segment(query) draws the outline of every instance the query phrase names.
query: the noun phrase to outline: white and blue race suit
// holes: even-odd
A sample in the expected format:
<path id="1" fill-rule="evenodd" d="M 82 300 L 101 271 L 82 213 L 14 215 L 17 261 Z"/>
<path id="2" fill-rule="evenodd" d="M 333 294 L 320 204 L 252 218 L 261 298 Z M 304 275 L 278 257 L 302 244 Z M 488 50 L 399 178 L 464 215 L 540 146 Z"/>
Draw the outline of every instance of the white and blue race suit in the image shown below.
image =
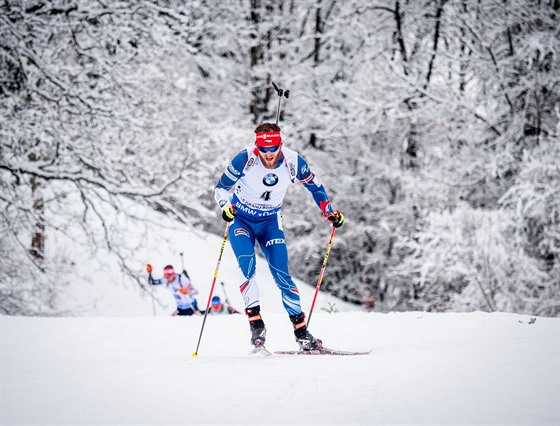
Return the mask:
<path id="1" fill-rule="evenodd" d="M 255 241 L 259 243 L 273 277 L 282 294 L 283 305 L 290 316 L 302 314 L 298 289 L 289 273 L 288 266 L 288 255 L 282 223 L 281 206 L 289 186 L 297 179 L 308 189 L 325 216 L 332 212 L 330 200 L 324 187 L 310 169 L 307 163 L 298 153 L 283 146 L 277 166 L 273 169 L 267 168 L 261 163 L 256 146 L 249 146 L 234 157 L 215 186 L 215 199 L 221 209 L 230 203 L 235 206 L 237 213 L 229 228 L 230 241 L 240 269 L 244 277 L 240 289 L 246 308 L 251 308 L 260 305 L 260 297 L 256 279 Z M 233 187 L 234 193 L 230 202 L 230 191 Z"/>
<path id="2" fill-rule="evenodd" d="M 193 285 L 187 275 L 181 274 L 176 274 L 175 279 L 169 283 L 166 278 L 155 279 L 151 278 L 151 285 L 165 285 L 172 293 L 175 299 L 177 305 L 177 309 L 182 310 L 192 310 L 194 313 L 197 309 L 197 303 L 193 296 L 198 295 L 198 291 Z"/>

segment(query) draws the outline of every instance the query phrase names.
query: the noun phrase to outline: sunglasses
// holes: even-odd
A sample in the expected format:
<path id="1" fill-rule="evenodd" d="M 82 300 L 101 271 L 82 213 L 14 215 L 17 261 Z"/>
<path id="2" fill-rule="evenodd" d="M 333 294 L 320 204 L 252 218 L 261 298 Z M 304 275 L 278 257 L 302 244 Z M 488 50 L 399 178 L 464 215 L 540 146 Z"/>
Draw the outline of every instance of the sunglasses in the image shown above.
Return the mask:
<path id="1" fill-rule="evenodd" d="M 277 151 L 280 147 L 280 144 L 278 144 L 278 145 L 266 147 L 262 147 L 260 146 L 258 147 L 259 151 L 263 152 L 264 153 L 270 152 L 273 153 Z"/>

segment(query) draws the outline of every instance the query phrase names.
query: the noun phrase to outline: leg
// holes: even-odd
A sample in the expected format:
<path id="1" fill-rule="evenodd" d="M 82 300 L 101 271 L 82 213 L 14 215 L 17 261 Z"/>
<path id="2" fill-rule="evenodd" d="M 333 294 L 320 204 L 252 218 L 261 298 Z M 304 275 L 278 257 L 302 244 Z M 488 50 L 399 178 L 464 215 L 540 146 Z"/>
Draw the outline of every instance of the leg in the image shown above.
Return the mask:
<path id="1" fill-rule="evenodd" d="M 288 265 L 288 253 L 285 241 L 285 236 L 281 224 L 281 217 L 279 213 L 277 216 L 266 222 L 259 233 L 257 238 L 263 253 L 268 263 L 270 271 L 276 284 L 282 293 L 282 302 L 289 316 L 297 315 L 302 313 L 300 301 L 299 291 L 289 272 Z"/>
<path id="2" fill-rule="evenodd" d="M 248 317 L 251 331 L 251 344 L 256 347 L 264 345 L 266 338 L 266 330 L 265 325 L 260 314 L 260 296 L 256 280 L 256 273 L 255 238 L 251 226 L 238 217 L 233 221 L 229 231 L 231 236 L 230 241 L 240 269 L 244 277 L 244 280 L 240 287 L 241 294 L 246 308 L 245 312 Z"/>
<path id="3" fill-rule="evenodd" d="M 282 298 L 283 304 L 289 316 L 294 328 L 294 332 L 296 341 L 302 350 L 310 350 L 322 347 L 322 341 L 312 336 L 307 327 L 304 313 L 302 312 L 298 288 L 289 273 L 288 266 L 288 253 L 284 233 L 282 229 L 282 221 L 281 216 L 279 213 L 276 219 L 272 220 L 263 228 L 263 232 L 258 235 L 258 241 L 269 265 L 270 270 L 275 281 L 282 293 Z"/>
<path id="4" fill-rule="evenodd" d="M 196 312 L 191 308 L 182 309 L 184 308 L 178 308 L 177 311 L 177 315 L 180 316 L 190 316 L 194 314 Z"/>
<path id="5" fill-rule="evenodd" d="M 236 218 L 230 226 L 230 242 L 238 263 L 238 267 L 243 275 L 244 279 L 240 287 L 241 294 L 246 308 L 251 308 L 259 305 L 260 296 L 258 287 L 256 281 L 256 272 L 255 237 L 251 227 L 240 218 Z"/>

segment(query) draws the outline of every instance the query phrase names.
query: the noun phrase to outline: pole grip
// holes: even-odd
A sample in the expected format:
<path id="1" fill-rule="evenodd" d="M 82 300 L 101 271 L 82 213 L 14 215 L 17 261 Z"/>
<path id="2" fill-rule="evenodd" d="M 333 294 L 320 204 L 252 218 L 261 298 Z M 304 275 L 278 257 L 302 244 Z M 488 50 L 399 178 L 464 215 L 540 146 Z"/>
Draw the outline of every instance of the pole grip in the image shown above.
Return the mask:
<path id="1" fill-rule="evenodd" d="M 278 105 L 277 109 L 276 120 L 276 125 L 278 125 L 280 113 L 280 109 L 282 97 L 279 97 Z"/>

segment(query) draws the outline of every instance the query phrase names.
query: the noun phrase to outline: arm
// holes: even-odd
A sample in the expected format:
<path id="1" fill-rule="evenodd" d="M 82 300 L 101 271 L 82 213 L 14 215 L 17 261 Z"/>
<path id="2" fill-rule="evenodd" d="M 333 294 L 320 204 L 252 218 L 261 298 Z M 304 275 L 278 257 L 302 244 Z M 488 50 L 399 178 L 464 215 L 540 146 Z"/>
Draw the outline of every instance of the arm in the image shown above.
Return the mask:
<path id="1" fill-rule="evenodd" d="M 344 223 L 344 215 L 338 211 L 333 210 L 329 197 L 324 186 L 314 174 L 305 160 L 298 154 L 298 169 L 296 177 L 311 193 L 316 203 L 320 208 L 325 218 L 332 222 L 333 226 L 338 228 Z"/>
<path id="2" fill-rule="evenodd" d="M 243 170 L 248 160 L 248 155 L 246 150 L 243 150 L 235 156 L 226 169 L 215 186 L 214 195 L 215 200 L 220 208 L 223 210 L 231 205 L 230 196 L 229 192 L 240 178 L 243 176 Z"/>
<path id="3" fill-rule="evenodd" d="M 150 272 L 149 277 L 149 283 L 152 285 L 162 285 L 164 282 L 164 280 L 160 278 L 161 279 L 154 279 Z"/>
<path id="4" fill-rule="evenodd" d="M 316 203 L 320 208 L 325 217 L 329 214 L 333 213 L 333 211 L 329 197 L 324 186 L 314 174 L 305 160 L 298 154 L 298 166 L 297 179 L 303 184 L 306 189 L 310 191 Z"/>
<path id="5" fill-rule="evenodd" d="M 188 294 L 191 296 L 197 295 L 198 294 L 198 290 L 193 286 L 188 276 L 186 276 L 179 274 L 178 277 L 180 285 L 181 283 L 181 287 L 178 291 L 182 294 Z"/>
<path id="6" fill-rule="evenodd" d="M 151 264 L 147 264 L 146 266 L 146 270 L 148 273 L 148 283 L 151 285 L 160 285 L 164 282 L 162 281 L 164 280 L 160 279 L 155 280 L 152 275 L 152 268 Z"/>

